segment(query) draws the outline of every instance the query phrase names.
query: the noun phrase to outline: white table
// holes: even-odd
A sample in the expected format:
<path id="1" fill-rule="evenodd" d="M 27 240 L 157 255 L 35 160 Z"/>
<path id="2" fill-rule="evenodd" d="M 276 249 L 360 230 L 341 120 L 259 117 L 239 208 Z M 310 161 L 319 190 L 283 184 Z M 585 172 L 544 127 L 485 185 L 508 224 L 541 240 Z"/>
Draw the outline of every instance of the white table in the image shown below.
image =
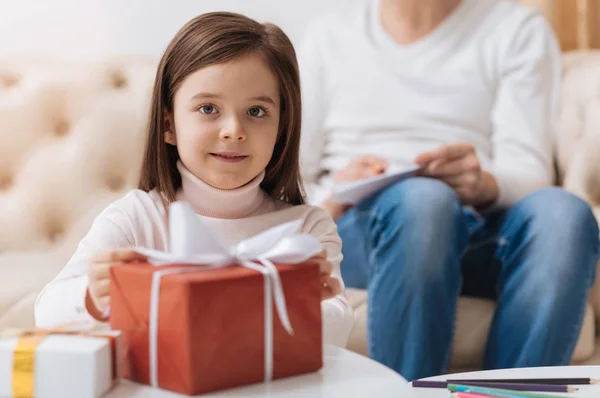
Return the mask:
<path id="1" fill-rule="evenodd" d="M 336 398 L 368 397 L 377 398 L 413 398 L 412 388 L 401 376 L 388 368 L 368 358 L 340 348 L 327 346 L 324 352 L 324 366 L 319 372 L 278 380 L 268 384 L 261 383 L 205 395 L 202 397 L 257 397 L 266 398 L 270 397 L 287 398 Z M 108 398 L 179 398 L 183 395 L 124 381 L 105 397 Z"/>
<path id="2" fill-rule="evenodd" d="M 462 378 L 469 379 L 484 378 L 544 378 L 587 377 L 600 379 L 600 366 L 569 366 L 567 367 L 551 367 L 508 369 L 491 371 L 472 372 L 432 377 L 426 380 L 445 380 L 451 378 L 455 379 Z M 577 386 L 579 391 L 571 393 L 546 393 L 554 395 L 572 397 L 596 398 L 600 397 L 600 384 L 595 385 Z M 446 398 L 450 397 L 449 391 L 442 389 L 433 389 L 413 388 L 415 398 Z"/>

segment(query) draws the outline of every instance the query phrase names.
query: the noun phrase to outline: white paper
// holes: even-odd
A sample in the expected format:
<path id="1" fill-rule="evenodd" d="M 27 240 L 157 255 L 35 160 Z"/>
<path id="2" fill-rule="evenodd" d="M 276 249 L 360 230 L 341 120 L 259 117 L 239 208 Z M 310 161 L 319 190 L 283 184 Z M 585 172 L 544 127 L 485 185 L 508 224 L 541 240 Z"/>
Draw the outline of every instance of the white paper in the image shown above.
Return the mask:
<path id="1" fill-rule="evenodd" d="M 35 353 L 34 374 L 34 389 L 36 398 L 92 398 L 101 397 L 111 389 L 114 382 L 112 376 L 112 351 L 110 341 L 104 338 L 60 335 L 49 335 L 38 346 Z M 12 373 L 14 349 L 18 341 L 18 337 L 2 337 L 0 341 L 0 397 L 12 397 Z M 118 336 L 120 332 L 106 332 Z"/>
<path id="2" fill-rule="evenodd" d="M 407 169 L 389 172 L 372 178 L 335 185 L 332 189 L 333 193 L 332 199 L 341 203 L 354 205 L 380 191 L 390 185 L 415 176 L 420 167 L 417 166 Z"/>

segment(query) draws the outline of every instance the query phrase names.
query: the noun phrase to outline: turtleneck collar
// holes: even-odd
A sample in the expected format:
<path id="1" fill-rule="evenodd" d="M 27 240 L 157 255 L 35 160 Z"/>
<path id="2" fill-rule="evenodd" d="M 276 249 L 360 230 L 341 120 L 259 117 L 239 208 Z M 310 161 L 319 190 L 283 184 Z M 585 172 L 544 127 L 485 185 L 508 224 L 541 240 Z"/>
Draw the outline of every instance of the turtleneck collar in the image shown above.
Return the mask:
<path id="1" fill-rule="evenodd" d="M 230 190 L 219 189 L 208 184 L 201 180 L 185 167 L 181 161 L 178 161 L 177 167 L 181 176 L 182 186 L 180 190 L 177 194 L 177 200 L 183 200 L 190 204 L 198 214 L 208 217 L 230 219 L 243 218 L 250 215 L 260 207 L 266 197 L 266 193 L 259 187 L 264 178 L 264 171 L 248 183 L 242 187 Z"/>

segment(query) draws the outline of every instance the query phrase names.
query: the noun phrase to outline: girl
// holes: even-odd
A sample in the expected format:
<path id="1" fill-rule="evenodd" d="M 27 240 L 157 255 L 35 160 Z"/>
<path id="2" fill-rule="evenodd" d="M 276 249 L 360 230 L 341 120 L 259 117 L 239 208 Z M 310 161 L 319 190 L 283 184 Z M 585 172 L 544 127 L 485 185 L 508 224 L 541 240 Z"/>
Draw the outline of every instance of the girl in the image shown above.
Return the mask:
<path id="1" fill-rule="evenodd" d="M 322 209 L 304 204 L 298 167 L 301 111 L 299 76 L 295 51 L 287 36 L 276 26 L 257 22 L 240 15 L 229 13 L 209 13 L 191 20 L 179 31 L 166 50 L 158 67 L 154 88 L 148 130 L 148 139 L 139 187 L 108 207 L 99 215 L 62 272 L 40 294 L 34 307 L 37 327 L 52 327 L 68 322 L 108 320 L 103 315 L 109 306 L 109 268 L 115 264 L 143 259 L 130 248 L 137 246 L 168 250 L 167 207 L 174 200 L 187 201 L 210 227 L 233 244 L 283 222 L 300 219 L 304 221 L 302 231 L 317 236 L 326 250 L 314 259 L 322 269 L 324 342 L 344 347 L 353 323 L 353 313 L 342 293 L 343 286 L 340 278 L 341 242 L 334 222 Z"/>

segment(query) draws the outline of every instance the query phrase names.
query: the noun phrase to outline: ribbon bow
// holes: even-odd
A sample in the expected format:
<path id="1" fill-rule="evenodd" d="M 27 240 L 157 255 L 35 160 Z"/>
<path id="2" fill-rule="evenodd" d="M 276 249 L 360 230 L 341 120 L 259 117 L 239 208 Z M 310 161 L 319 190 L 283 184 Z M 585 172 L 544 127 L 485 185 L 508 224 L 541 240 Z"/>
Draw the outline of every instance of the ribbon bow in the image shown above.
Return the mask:
<path id="1" fill-rule="evenodd" d="M 157 345 L 158 317 L 161 278 L 166 275 L 178 273 L 193 272 L 235 265 L 240 265 L 264 274 L 265 345 L 265 382 L 273 379 L 273 323 L 272 304 L 274 299 L 279 319 L 287 332 L 293 335 L 293 330 L 288 316 L 282 284 L 274 263 L 283 264 L 299 264 L 320 253 L 322 249 L 319 240 L 311 235 L 299 233 L 302 223 L 301 219 L 276 226 L 231 247 L 207 226 L 186 202 L 174 202 L 169 209 L 170 252 L 165 252 L 142 248 L 136 248 L 137 252 L 147 257 L 149 262 L 158 268 L 153 275 L 151 291 L 149 331 L 150 366 L 150 381 L 152 386 L 158 387 Z M 160 269 L 163 265 L 183 265 L 176 268 Z"/>

